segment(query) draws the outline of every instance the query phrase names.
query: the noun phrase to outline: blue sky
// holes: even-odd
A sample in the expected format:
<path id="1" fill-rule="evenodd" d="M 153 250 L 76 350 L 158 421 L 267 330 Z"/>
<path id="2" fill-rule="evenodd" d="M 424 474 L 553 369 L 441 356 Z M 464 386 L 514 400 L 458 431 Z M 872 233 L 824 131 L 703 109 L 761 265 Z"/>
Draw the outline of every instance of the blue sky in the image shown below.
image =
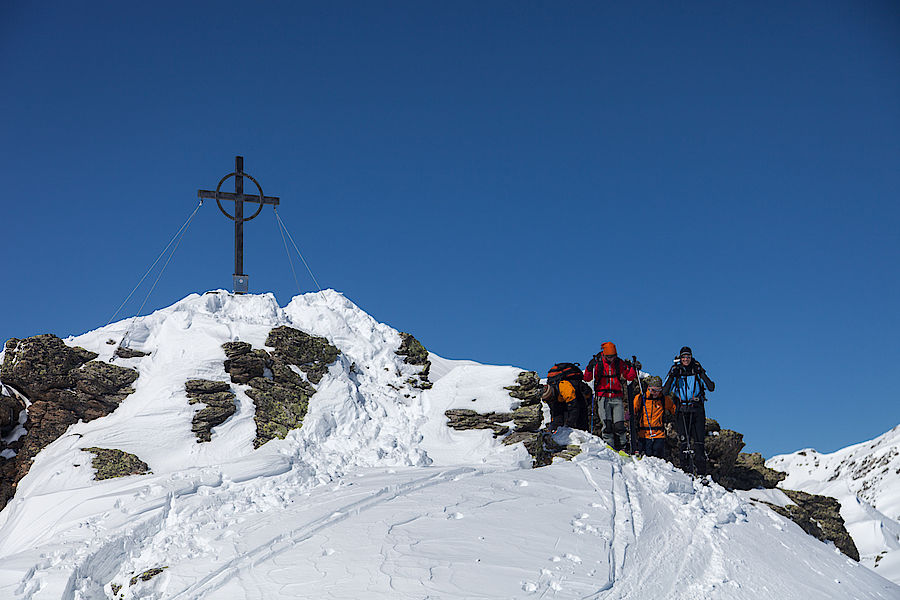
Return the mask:
<path id="1" fill-rule="evenodd" d="M 900 423 L 897 260 L 900 255 L 900 8 L 895 2 L 625 2 L 294 2 L 86 3 L 12 1 L 0 7 L 0 167 L 4 188 L 0 338 L 81 333 L 104 325 L 197 204 L 196 189 L 212 189 L 240 154 L 267 194 L 281 196 L 279 212 L 322 286 L 338 289 L 379 320 L 417 336 L 429 349 L 444 356 L 546 371 L 555 361 L 587 361 L 604 340 L 614 340 L 623 356 L 639 355 L 647 370 L 663 374 L 681 345 L 690 345 L 717 384 L 707 414 L 744 433 L 748 448 L 769 455 L 811 446 L 826 452 L 876 436 Z M 166 306 L 192 292 L 231 287 L 234 227 L 209 201 L 200 209 L 143 312 Z M 245 265 L 252 291 L 272 291 L 284 305 L 297 290 L 271 207 L 245 227 Z M 131 317 L 143 301 L 155 272 L 121 313 Z M 302 291 L 315 290 L 312 280 L 299 270 Z"/>

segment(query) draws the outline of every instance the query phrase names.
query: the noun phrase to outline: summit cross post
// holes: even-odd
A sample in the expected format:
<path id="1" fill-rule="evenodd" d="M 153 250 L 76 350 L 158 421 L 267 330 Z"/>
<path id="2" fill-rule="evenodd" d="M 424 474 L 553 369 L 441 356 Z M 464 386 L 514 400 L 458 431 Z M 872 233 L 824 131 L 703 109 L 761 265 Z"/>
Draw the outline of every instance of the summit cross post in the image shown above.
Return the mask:
<path id="1" fill-rule="evenodd" d="M 243 223 L 257 217 L 265 204 L 276 206 L 281 202 L 278 197 L 264 196 L 260 185 L 255 178 L 243 171 L 243 156 L 235 156 L 235 171 L 228 174 L 221 179 L 215 191 L 205 190 L 198 190 L 198 198 L 203 199 L 215 199 L 220 210 L 225 216 L 234 221 L 235 229 L 235 244 L 233 284 L 235 294 L 247 293 L 249 289 L 249 276 L 243 273 Z M 249 178 L 256 186 L 258 194 L 245 195 L 243 188 L 243 177 Z M 248 218 L 244 217 L 243 202 L 255 202 L 259 204 L 255 213 Z M 222 184 L 231 177 L 235 177 L 235 193 L 220 191 Z M 235 201 L 234 215 L 229 214 L 221 205 L 222 200 Z"/>

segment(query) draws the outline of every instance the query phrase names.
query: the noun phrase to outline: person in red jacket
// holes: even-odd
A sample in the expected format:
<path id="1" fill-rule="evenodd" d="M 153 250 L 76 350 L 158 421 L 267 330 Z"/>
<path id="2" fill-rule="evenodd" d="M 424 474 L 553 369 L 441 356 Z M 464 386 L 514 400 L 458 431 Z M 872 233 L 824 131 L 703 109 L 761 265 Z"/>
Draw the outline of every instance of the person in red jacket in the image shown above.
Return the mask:
<path id="1" fill-rule="evenodd" d="M 634 396 L 632 418 L 636 420 L 636 426 L 638 442 L 636 450 L 644 455 L 665 458 L 666 452 L 666 432 L 663 418 L 665 411 L 675 415 L 676 409 L 672 397 L 662 395 L 663 380 L 658 376 L 651 376 L 644 381 L 646 392 Z"/>
<path id="2" fill-rule="evenodd" d="M 636 379 L 637 374 L 634 366 L 618 357 L 615 345 L 611 342 L 606 342 L 601 345 L 602 352 L 592 358 L 584 372 L 584 381 L 593 381 L 594 401 L 590 409 L 593 416 L 591 426 L 598 422 L 601 426 L 600 434 L 604 441 L 616 451 L 624 450 L 627 446 L 625 418 L 626 409 L 627 385 Z"/>

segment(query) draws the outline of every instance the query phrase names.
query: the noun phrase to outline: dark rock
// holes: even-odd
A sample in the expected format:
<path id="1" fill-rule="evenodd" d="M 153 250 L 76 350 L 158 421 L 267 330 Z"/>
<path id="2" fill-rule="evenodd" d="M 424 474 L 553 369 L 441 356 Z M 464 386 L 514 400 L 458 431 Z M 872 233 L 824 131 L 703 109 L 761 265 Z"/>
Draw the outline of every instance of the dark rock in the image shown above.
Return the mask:
<path id="1" fill-rule="evenodd" d="M 408 333 L 401 332 L 401 347 L 394 353 L 400 356 L 404 356 L 404 363 L 414 365 L 422 365 L 423 369 L 418 374 L 418 383 L 414 380 L 409 383 L 421 389 L 431 389 L 432 383 L 428 380 L 431 363 L 428 357 L 428 351 L 415 337 Z"/>
<path id="2" fill-rule="evenodd" d="M 312 382 L 318 383 L 339 355 L 339 351 L 324 338 L 309 335 L 299 330 L 284 326 L 273 329 L 267 337 L 266 344 L 275 349 L 270 353 L 261 349 L 254 349 L 246 342 L 231 342 L 223 345 L 227 358 L 225 368 L 234 383 L 245 383 L 251 387 L 246 393 L 255 403 L 254 419 L 258 430 L 253 447 L 257 448 L 273 439 L 283 439 L 290 430 L 300 428 L 307 412 L 310 398 L 316 391 L 311 383 L 293 370 L 292 365 L 303 371 Z M 266 377 L 266 368 L 270 371 L 272 377 Z"/>
<path id="3" fill-rule="evenodd" d="M 94 360 L 99 355 L 79 347 L 69 347 L 58 337 L 47 334 L 25 339 L 11 339 L 7 343 L 0 375 L 3 384 L 17 391 L 30 402 L 24 427 L 28 431 L 16 441 L 1 448 L 17 452 L 14 458 L 0 462 L 0 509 L 14 495 L 16 483 L 28 472 L 33 458 L 45 447 L 65 433 L 68 427 L 80 421 L 87 422 L 110 414 L 133 390 L 130 386 L 138 377 L 137 371 Z"/>
<path id="4" fill-rule="evenodd" d="M 522 431 L 537 432 L 543 426 L 543 417 L 542 406 L 539 404 L 528 404 L 515 409 L 512 413 L 512 419 L 515 423 L 515 427 L 517 431 Z"/>
<path id="5" fill-rule="evenodd" d="M 296 365 L 304 372 L 312 383 L 318 383 L 327 372 L 328 368 L 340 355 L 340 351 L 325 338 L 311 335 L 290 327 L 282 326 L 273 329 L 269 334 L 266 341 L 266 345 L 275 349 L 274 354 L 290 364 Z"/>
<path id="6" fill-rule="evenodd" d="M 247 391 L 247 395 L 253 399 L 256 409 L 254 418 L 257 426 L 257 435 L 254 441 L 254 447 L 258 448 L 272 439 L 284 439 L 289 431 L 300 428 L 307 412 L 310 397 L 303 388 L 283 382 L 278 382 L 262 378 L 256 378 L 249 383 L 253 388 Z"/>
<path id="7" fill-rule="evenodd" d="M 765 466 L 765 460 L 760 453 L 740 453 L 737 458 L 731 471 L 721 477 L 720 484 L 729 489 L 747 490 L 759 488 L 772 489 L 786 477 L 785 473 L 771 469 Z"/>
<path id="8" fill-rule="evenodd" d="M 163 570 L 168 568 L 167 566 L 163 566 L 165 567 L 148 569 L 142 573 L 131 578 L 129 585 L 133 586 L 140 581 L 147 581 L 160 574 L 164 571 Z"/>
<path id="9" fill-rule="evenodd" d="M 844 521 L 840 514 L 840 504 L 836 499 L 792 490 L 782 490 L 795 504 L 784 507 L 768 504 L 773 510 L 797 523 L 805 532 L 823 541 L 830 541 L 843 553 L 854 560 L 859 561 L 859 551 L 846 529 Z"/>
<path id="10" fill-rule="evenodd" d="M 262 350 L 255 350 L 248 352 L 243 352 L 233 357 L 226 360 L 224 364 L 225 370 L 230 374 L 232 383 L 248 383 L 251 379 L 263 376 L 268 363 L 270 360 L 269 354 Z"/>
<path id="11" fill-rule="evenodd" d="M 713 479 L 725 486 L 723 482 L 733 470 L 737 457 L 744 446 L 743 435 L 735 431 L 719 428 L 716 422 L 712 421 L 715 425 L 715 429 L 710 429 L 708 419 L 705 447 L 707 455 L 708 467 Z"/>
<path id="12" fill-rule="evenodd" d="M 198 379 L 189 380 L 185 383 L 185 387 L 188 394 L 190 396 L 194 394 L 209 394 L 223 392 L 227 392 L 230 390 L 230 386 L 228 382 L 220 381 L 214 381 Z"/>
<path id="13" fill-rule="evenodd" d="M 535 404 L 540 405 L 542 390 L 540 379 L 536 372 L 530 371 L 526 372 L 521 372 L 517 377 L 516 385 L 504 387 L 508 390 L 510 396 L 521 401 L 520 406 Z"/>
<path id="14" fill-rule="evenodd" d="M 14 431 L 19 424 L 19 418 L 22 412 L 26 409 L 25 404 L 21 399 L 13 395 L 0 395 L 0 435 L 7 436 Z"/>
<path id="15" fill-rule="evenodd" d="M 115 351 L 115 356 L 125 359 L 133 358 L 137 358 L 147 356 L 151 353 L 147 352 L 144 352 L 125 347 L 120 345 Z"/>
<path id="16" fill-rule="evenodd" d="M 488 429 L 493 431 L 495 437 L 505 436 L 503 444 L 510 445 L 522 442 L 533 458 L 534 468 L 549 465 L 556 456 L 569 460 L 580 452 L 580 447 L 576 446 L 562 447 L 555 443 L 551 436 L 541 430 L 543 423 L 543 414 L 541 400 L 542 387 L 538 375 L 534 372 L 521 372 L 517 377 L 516 384 L 505 388 L 513 399 L 519 400 L 519 407 L 508 413 L 481 413 L 468 409 L 456 409 L 445 411 L 448 421 L 448 426 L 457 430 L 471 430 Z"/>
<path id="17" fill-rule="evenodd" d="M 94 454 L 92 465 L 96 472 L 94 479 L 99 480 L 150 473 L 148 465 L 132 454 L 120 450 L 94 447 L 89 447 L 81 449 Z"/>
<path id="18" fill-rule="evenodd" d="M 61 339 L 51 334 L 45 334 L 22 340 L 13 338 L 7 342 L 0 376 L 5 384 L 12 386 L 29 398 L 51 389 L 65 389 L 74 387 L 72 372 L 83 364 L 96 358 L 99 355 L 79 347 L 72 348 L 65 345 Z"/>
<path id="19" fill-rule="evenodd" d="M 513 413 L 498 413 L 494 412 L 486 413 L 479 413 L 473 410 L 465 409 L 452 409 L 445 411 L 445 415 L 449 418 L 448 426 L 457 430 L 477 430 L 488 429 L 493 430 L 495 437 L 506 434 L 510 431 L 510 427 L 506 424 L 513 420 Z"/>
<path id="20" fill-rule="evenodd" d="M 197 379 L 187 381 L 185 385 L 190 404 L 202 404 L 206 406 L 195 414 L 192 421 L 192 430 L 198 438 L 198 442 L 210 442 L 212 428 L 223 423 L 236 412 L 235 394 L 231 391 L 229 383 Z"/>
<path id="21" fill-rule="evenodd" d="M 228 359 L 231 359 L 251 352 L 252 348 L 251 344 L 245 342 L 237 341 L 235 342 L 225 342 L 222 346 Z"/>

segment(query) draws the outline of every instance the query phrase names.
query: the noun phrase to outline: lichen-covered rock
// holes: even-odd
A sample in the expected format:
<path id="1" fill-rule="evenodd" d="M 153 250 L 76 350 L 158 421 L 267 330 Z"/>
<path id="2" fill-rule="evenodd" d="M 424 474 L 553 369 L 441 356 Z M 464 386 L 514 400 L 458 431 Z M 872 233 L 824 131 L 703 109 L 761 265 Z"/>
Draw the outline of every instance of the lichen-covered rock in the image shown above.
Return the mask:
<path id="1" fill-rule="evenodd" d="M 27 473 L 33 457 L 45 447 L 65 433 L 68 427 L 80 421 L 87 422 L 110 414 L 133 390 L 131 386 L 138 377 L 137 371 L 94 360 L 99 355 L 79 347 L 69 347 L 57 336 L 47 334 L 24 339 L 12 339 L 7 342 L 0 374 L 2 383 L 27 398 L 30 404 L 24 426 L 26 433 L 13 443 L 0 445 L 0 450 L 10 449 L 16 453 L 14 458 L 0 460 L 0 509 L 14 495 L 16 483 Z"/>
<path id="2" fill-rule="evenodd" d="M 13 395 L 0 394 L 0 436 L 6 437 L 12 433 L 19 424 L 19 417 L 25 409 L 25 404 L 21 399 Z M 0 388 L 0 392 L 5 391 Z"/>
<path id="3" fill-rule="evenodd" d="M 121 346 L 121 345 L 116 348 L 114 355 L 122 359 L 137 358 L 147 356 L 151 353 L 147 352 L 144 352 Z"/>
<path id="4" fill-rule="evenodd" d="M 165 566 L 164 567 L 154 568 L 149 569 L 140 574 L 136 575 L 132 577 L 129 583 L 130 586 L 133 586 L 140 581 L 148 581 L 154 577 L 162 573 L 162 572 L 169 567 Z"/>
<path id="5" fill-rule="evenodd" d="M 291 429 L 299 429 L 308 410 L 310 396 L 305 389 L 284 381 L 275 381 L 263 378 L 256 378 L 249 383 L 252 387 L 246 394 L 253 399 L 256 409 L 254 418 L 257 426 L 257 435 L 254 441 L 254 447 L 258 448 L 272 439 L 283 439 Z"/>
<path id="6" fill-rule="evenodd" d="M 722 477 L 721 484 L 729 489 L 749 490 L 759 488 L 771 489 L 776 487 L 779 482 L 785 479 L 785 473 L 766 467 L 765 460 L 760 453 L 740 453 L 736 459 L 734 466 L 729 473 Z"/>
<path id="7" fill-rule="evenodd" d="M 249 343 L 242 342 L 228 342 L 223 345 L 227 359 L 224 364 L 225 370 L 229 373 L 233 383 L 248 383 L 251 379 L 263 376 L 269 360 L 269 354 L 263 350 L 253 350 Z"/>
<path id="8" fill-rule="evenodd" d="M 769 504 L 773 510 L 797 523 L 805 532 L 823 541 L 830 541 L 843 553 L 854 560 L 859 561 L 859 551 L 846 529 L 844 521 L 840 514 L 840 504 L 836 499 L 828 497 L 790 490 L 781 490 L 795 503 L 784 507 Z"/>
<path id="9" fill-rule="evenodd" d="M 231 390 L 228 382 L 224 382 L 197 379 L 187 381 L 185 385 L 190 404 L 202 403 L 205 407 L 195 414 L 192 421 L 192 430 L 198 439 L 198 443 L 211 441 L 212 428 L 223 423 L 236 412 L 235 395 Z"/>
<path id="10" fill-rule="evenodd" d="M 270 331 L 266 341 L 266 345 L 275 349 L 274 354 L 290 364 L 295 365 L 301 369 L 312 383 L 317 384 L 327 372 L 328 368 L 340 355 L 340 351 L 325 338 L 311 335 L 299 330 L 286 326 L 280 326 Z"/>
<path id="11" fill-rule="evenodd" d="M 92 465 L 96 472 L 94 479 L 99 480 L 149 473 L 149 467 L 135 455 L 116 449 L 93 447 L 81 449 L 93 454 Z"/>
<path id="12" fill-rule="evenodd" d="M 493 430 L 495 437 L 503 435 L 510 432 L 510 427 L 508 423 L 514 421 L 513 417 L 513 413 L 499 413 L 495 412 L 485 413 L 479 413 L 473 410 L 467 409 L 453 409 L 445 411 L 445 414 L 448 418 L 448 426 L 457 430 L 477 430 L 488 429 Z"/>
<path id="13" fill-rule="evenodd" d="M 431 389 L 432 383 L 428 380 L 431 364 L 427 349 L 413 336 L 409 333 L 401 332 L 401 347 L 394 353 L 404 357 L 404 362 L 407 364 L 424 366 L 418 374 L 418 381 L 411 381 L 412 385 L 421 389 Z"/>
<path id="14" fill-rule="evenodd" d="M 535 404 L 539 405 L 541 401 L 542 387 L 539 377 L 536 372 L 530 371 L 522 372 L 517 376 L 516 384 L 512 386 L 508 386 L 504 388 L 509 391 L 510 396 L 521 401 L 520 406 Z"/>
<path id="15" fill-rule="evenodd" d="M 721 482 L 727 479 L 728 475 L 732 472 L 737 458 L 744 446 L 743 435 L 735 431 L 719 428 L 717 422 L 714 430 L 707 426 L 707 434 L 705 442 L 709 470 L 714 480 Z"/>
<path id="16" fill-rule="evenodd" d="M 291 429 L 299 429 L 308 410 L 309 400 L 316 391 L 310 381 L 318 383 L 340 353 L 327 339 L 310 335 L 293 328 L 282 326 L 272 330 L 267 337 L 266 344 L 274 349 L 271 353 L 261 349 L 254 349 L 246 342 L 230 342 L 223 345 L 227 358 L 225 368 L 234 383 L 248 384 L 251 388 L 245 392 L 254 402 L 257 434 L 253 446 L 257 448 L 273 439 L 283 439 Z M 306 375 L 309 381 L 292 368 L 296 367 Z"/>
<path id="17" fill-rule="evenodd" d="M 488 429 L 493 431 L 495 437 L 505 436 L 503 442 L 506 446 L 521 442 L 533 458 L 534 468 L 549 465 L 556 456 L 569 460 L 581 451 L 579 446 L 562 447 L 555 443 L 552 437 L 541 431 L 544 419 L 541 398 L 542 387 L 538 375 L 532 371 L 519 373 L 515 385 L 505 387 L 511 397 L 519 401 L 519 406 L 511 412 L 497 413 L 481 413 L 468 409 L 454 409 L 445 411 L 449 427 L 459 430 L 469 430 Z"/>

